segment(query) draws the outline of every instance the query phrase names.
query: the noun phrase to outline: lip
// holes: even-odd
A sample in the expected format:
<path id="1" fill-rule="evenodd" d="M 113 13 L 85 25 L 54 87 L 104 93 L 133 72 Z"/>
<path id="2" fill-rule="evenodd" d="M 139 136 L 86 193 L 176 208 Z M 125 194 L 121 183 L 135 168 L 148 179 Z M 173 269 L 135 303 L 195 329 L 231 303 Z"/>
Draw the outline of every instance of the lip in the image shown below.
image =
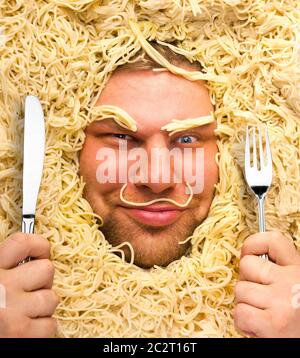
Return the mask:
<path id="1" fill-rule="evenodd" d="M 155 204 L 151 204 L 151 205 L 135 207 L 134 208 L 129 206 L 130 207 L 123 206 L 129 209 L 131 209 L 144 210 L 153 212 L 158 211 L 156 212 L 162 211 L 183 210 L 182 208 L 174 206 L 175 205 L 164 205 L 166 204 L 159 205 Z"/>
<path id="2" fill-rule="evenodd" d="M 129 207 L 121 206 L 126 212 L 127 214 L 135 220 L 145 225 L 156 227 L 159 227 L 169 225 L 173 223 L 177 220 L 184 210 L 184 209 L 173 206 L 168 206 L 150 205 L 145 207 L 133 208 Z"/>

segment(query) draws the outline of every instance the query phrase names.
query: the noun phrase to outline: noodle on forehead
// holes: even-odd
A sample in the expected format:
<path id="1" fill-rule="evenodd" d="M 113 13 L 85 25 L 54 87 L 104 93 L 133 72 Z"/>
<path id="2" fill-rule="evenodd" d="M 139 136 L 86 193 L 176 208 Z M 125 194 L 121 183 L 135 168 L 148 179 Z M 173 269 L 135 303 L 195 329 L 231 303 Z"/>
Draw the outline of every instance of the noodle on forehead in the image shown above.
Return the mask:
<path id="1" fill-rule="evenodd" d="M 21 182 L 24 99 L 27 94 L 38 95 L 43 106 L 46 123 L 46 152 L 42 183 L 37 205 L 36 230 L 52 243 L 51 257 L 56 268 L 54 288 L 62 300 L 54 315 L 58 320 L 58 337 L 240 337 L 233 324 L 234 288 L 238 275 L 239 253 L 244 240 L 258 229 L 255 202 L 246 189 L 242 173 L 245 124 L 268 124 L 274 164 L 274 180 L 266 201 L 267 228 L 281 230 L 300 247 L 300 191 L 299 150 L 300 146 L 299 55 L 299 0 L 208 0 L 166 1 L 148 0 L 131 2 L 120 0 L 21 0 L 0 2 L 0 240 L 4 240 L 12 233 L 20 230 L 22 186 Z M 116 68 L 131 61 L 141 48 L 170 72 L 191 80 L 206 79 L 214 109 L 214 118 L 217 122 L 219 179 L 207 219 L 197 227 L 191 238 L 192 252 L 167 266 L 144 270 L 116 255 L 120 248 L 112 248 L 101 231 L 101 222 L 83 196 L 84 182 L 78 174 L 79 166 L 78 155 L 85 140 L 84 129 L 99 115 L 93 102 Z M 203 68 L 202 72 L 184 70 L 169 63 L 151 48 L 149 41 L 156 41 L 185 56 L 190 62 L 199 61 Z M 127 116 L 119 113 L 116 117 L 122 125 L 135 126 Z"/>

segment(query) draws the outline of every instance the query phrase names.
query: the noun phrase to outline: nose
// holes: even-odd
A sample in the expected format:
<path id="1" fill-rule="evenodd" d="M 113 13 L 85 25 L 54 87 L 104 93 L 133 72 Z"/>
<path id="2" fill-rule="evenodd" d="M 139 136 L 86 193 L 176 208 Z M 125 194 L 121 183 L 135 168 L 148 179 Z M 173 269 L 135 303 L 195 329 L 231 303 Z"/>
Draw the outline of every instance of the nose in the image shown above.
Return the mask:
<path id="1" fill-rule="evenodd" d="M 163 183 L 157 182 L 159 183 L 155 183 L 148 181 L 150 182 L 145 183 L 141 183 L 139 182 L 134 184 L 138 187 L 138 188 L 150 191 L 153 193 L 158 194 L 164 193 L 166 196 L 168 191 L 169 193 L 175 186 L 174 184 L 170 183 Z"/>
<path id="2" fill-rule="evenodd" d="M 141 171 L 147 168 L 148 173 L 140 173 L 139 178 L 143 178 L 143 180 L 137 180 L 135 184 L 138 188 L 145 189 L 152 192 L 156 194 L 171 192 L 175 187 L 177 185 L 175 181 L 173 160 L 170 161 L 170 153 L 168 145 L 167 139 L 159 134 L 160 135 L 155 136 L 149 140 L 145 147 L 147 155 L 148 165 L 143 166 L 139 169 Z"/>

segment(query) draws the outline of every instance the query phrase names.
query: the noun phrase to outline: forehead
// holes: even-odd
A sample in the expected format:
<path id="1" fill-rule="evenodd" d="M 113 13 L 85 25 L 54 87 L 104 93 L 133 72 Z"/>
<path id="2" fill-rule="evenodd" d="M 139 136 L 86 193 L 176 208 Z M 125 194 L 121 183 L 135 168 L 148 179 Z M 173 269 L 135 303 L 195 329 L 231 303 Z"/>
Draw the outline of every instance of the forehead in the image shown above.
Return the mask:
<path id="1" fill-rule="evenodd" d="M 119 107 L 126 111 L 137 122 L 138 130 L 157 130 L 174 119 L 179 119 L 194 118 L 208 114 L 213 110 L 208 91 L 203 81 L 190 81 L 169 72 L 154 72 L 151 70 L 141 70 L 139 71 L 122 71 L 114 73 L 108 81 L 98 99 L 96 105 L 107 104 Z"/>

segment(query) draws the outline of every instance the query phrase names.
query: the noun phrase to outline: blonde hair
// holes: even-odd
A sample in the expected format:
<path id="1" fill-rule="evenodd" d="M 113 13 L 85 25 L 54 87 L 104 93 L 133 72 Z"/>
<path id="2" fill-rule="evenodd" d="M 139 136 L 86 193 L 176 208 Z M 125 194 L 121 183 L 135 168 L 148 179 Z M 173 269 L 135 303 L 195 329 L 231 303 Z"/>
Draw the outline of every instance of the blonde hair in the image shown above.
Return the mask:
<path id="1" fill-rule="evenodd" d="M 202 71 L 203 67 L 199 61 L 190 61 L 184 56 L 173 51 L 169 46 L 176 46 L 175 42 L 167 44 L 168 46 L 160 44 L 154 41 L 149 41 L 149 45 L 159 52 L 169 63 L 175 66 L 188 68 L 197 71 Z M 156 61 L 151 57 L 147 54 L 142 47 L 128 62 L 119 66 L 116 71 L 126 70 L 129 71 L 147 70 L 154 69 L 165 69 L 165 67 Z"/>

